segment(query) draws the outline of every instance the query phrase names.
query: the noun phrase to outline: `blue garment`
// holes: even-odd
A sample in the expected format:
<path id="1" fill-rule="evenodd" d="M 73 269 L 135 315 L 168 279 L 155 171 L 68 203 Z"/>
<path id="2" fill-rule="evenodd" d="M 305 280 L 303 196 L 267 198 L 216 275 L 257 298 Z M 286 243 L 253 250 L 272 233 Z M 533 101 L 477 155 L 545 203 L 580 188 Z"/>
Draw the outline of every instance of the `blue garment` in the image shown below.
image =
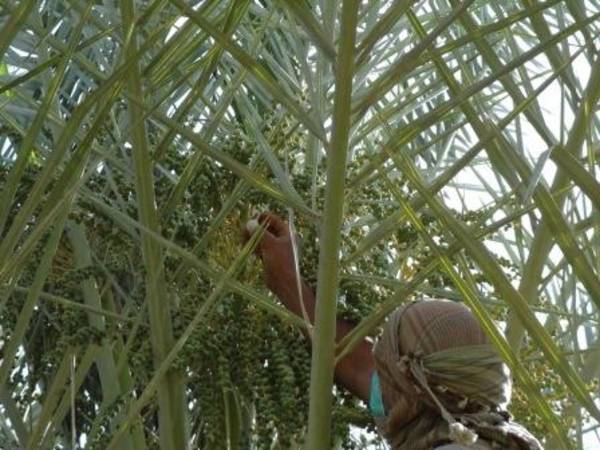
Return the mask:
<path id="1" fill-rule="evenodd" d="M 380 380 L 376 370 L 373 370 L 371 377 L 370 389 L 369 398 L 369 409 L 374 417 L 385 417 L 386 415 L 382 396 Z"/>

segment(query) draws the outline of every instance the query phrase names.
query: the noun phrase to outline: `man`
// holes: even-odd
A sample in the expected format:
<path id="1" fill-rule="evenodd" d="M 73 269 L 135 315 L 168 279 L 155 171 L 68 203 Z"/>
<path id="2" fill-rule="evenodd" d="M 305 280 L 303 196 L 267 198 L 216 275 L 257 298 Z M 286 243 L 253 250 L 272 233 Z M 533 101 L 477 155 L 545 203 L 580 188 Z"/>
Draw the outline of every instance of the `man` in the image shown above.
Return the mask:
<path id="1" fill-rule="evenodd" d="M 380 340 L 374 347 L 366 339 L 336 365 L 335 380 L 368 404 L 380 431 L 394 450 L 525 449 L 538 450 L 542 448 L 538 441 L 522 427 L 510 421 L 505 408 L 510 399 L 511 383 L 506 367 L 489 343 L 487 337 L 470 311 L 461 304 L 443 300 L 427 300 L 408 304 L 397 310 L 389 317 Z M 296 274 L 291 237 L 288 224 L 274 214 L 262 213 L 257 220 L 268 225 L 256 251 L 264 264 L 264 278 L 268 287 L 288 309 L 297 315 L 303 316 Z M 302 299 L 307 317 L 314 322 L 315 296 L 311 288 L 301 279 Z M 338 318 L 336 340 L 342 339 L 354 326 Z M 246 238 L 255 230 L 246 230 Z"/>

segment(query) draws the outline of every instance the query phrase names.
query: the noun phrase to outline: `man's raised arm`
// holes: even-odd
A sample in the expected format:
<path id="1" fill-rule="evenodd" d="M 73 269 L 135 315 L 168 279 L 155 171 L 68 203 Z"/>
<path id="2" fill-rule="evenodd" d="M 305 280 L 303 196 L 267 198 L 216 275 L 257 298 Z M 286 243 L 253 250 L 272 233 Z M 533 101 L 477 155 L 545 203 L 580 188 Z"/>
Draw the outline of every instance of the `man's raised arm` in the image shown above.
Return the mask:
<path id="1" fill-rule="evenodd" d="M 292 238 L 288 224 L 275 214 L 263 213 L 258 218 L 259 223 L 266 223 L 267 227 L 264 235 L 256 250 L 263 262 L 264 270 L 264 279 L 267 286 L 291 312 L 303 318 L 302 304 L 311 323 L 314 323 L 315 295 L 312 288 L 301 278 L 302 300 L 299 294 L 292 244 Z M 374 365 L 372 355 L 372 344 L 365 340 L 336 365 L 334 378 L 356 396 L 367 402 L 369 396 L 370 378 Z M 336 343 L 340 340 L 355 327 L 345 320 L 337 319 Z M 245 230 L 247 239 L 250 234 L 250 230 Z"/>

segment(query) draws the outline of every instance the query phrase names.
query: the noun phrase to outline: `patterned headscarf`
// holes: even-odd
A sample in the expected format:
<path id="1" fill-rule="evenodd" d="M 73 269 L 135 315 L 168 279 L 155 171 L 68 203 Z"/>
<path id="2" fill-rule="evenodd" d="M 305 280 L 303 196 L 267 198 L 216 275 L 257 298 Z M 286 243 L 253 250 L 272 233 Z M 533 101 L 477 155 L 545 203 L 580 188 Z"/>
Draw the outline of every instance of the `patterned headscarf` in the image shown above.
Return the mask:
<path id="1" fill-rule="evenodd" d="M 484 448 L 542 450 L 539 442 L 522 427 L 512 422 L 505 408 L 510 400 L 511 385 L 509 372 L 469 309 L 458 303 L 441 300 L 427 300 L 409 304 L 399 309 L 390 316 L 381 337 L 374 350 L 375 366 L 379 377 L 387 416 L 377 420 L 380 431 L 395 450 L 420 450 L 451 442 L 467 445 L 477 442 Z"/>

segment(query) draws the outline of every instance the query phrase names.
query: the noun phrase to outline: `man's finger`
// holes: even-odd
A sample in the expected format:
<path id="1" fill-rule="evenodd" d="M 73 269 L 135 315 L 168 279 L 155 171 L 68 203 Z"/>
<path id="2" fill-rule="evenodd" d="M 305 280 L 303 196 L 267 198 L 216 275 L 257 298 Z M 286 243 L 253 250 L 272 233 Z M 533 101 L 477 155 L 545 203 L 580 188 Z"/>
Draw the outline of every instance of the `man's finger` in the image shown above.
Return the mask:
<path id="1" fill-rule="evenodd" d="M 261 239 L 257 244 L 254 250 L 254 252 L 257 256 L 261 256 L 263 250 L 265 250 L 270 246 L 274 244 L 276 237 L 266 229 Z M 251 230 L 248 226 L 244 226 L 242 232 L 242 243 L 245 244 L 249 241 L 256 230 Z"/>
<path id="2" fill-rule="evenodd" d="M 285 236 L 289 234 L 289 228 L 287 223 L 278 216 L 272 213 L 268 212 L 260 213 L 258 220 L 261 224 L 265 222 L 267 223 L 267 230 L 275 236 L 280 237 Z"/>
<path id="3" fill-rule="evenodd" d="M 257 245 L 257 254 L 261 256 L 267 252 L 269 252 L 269 249 L 276 245 L 277 241 L 277 237 L 267 230 L 265 230 L 261 240 Z"/>

